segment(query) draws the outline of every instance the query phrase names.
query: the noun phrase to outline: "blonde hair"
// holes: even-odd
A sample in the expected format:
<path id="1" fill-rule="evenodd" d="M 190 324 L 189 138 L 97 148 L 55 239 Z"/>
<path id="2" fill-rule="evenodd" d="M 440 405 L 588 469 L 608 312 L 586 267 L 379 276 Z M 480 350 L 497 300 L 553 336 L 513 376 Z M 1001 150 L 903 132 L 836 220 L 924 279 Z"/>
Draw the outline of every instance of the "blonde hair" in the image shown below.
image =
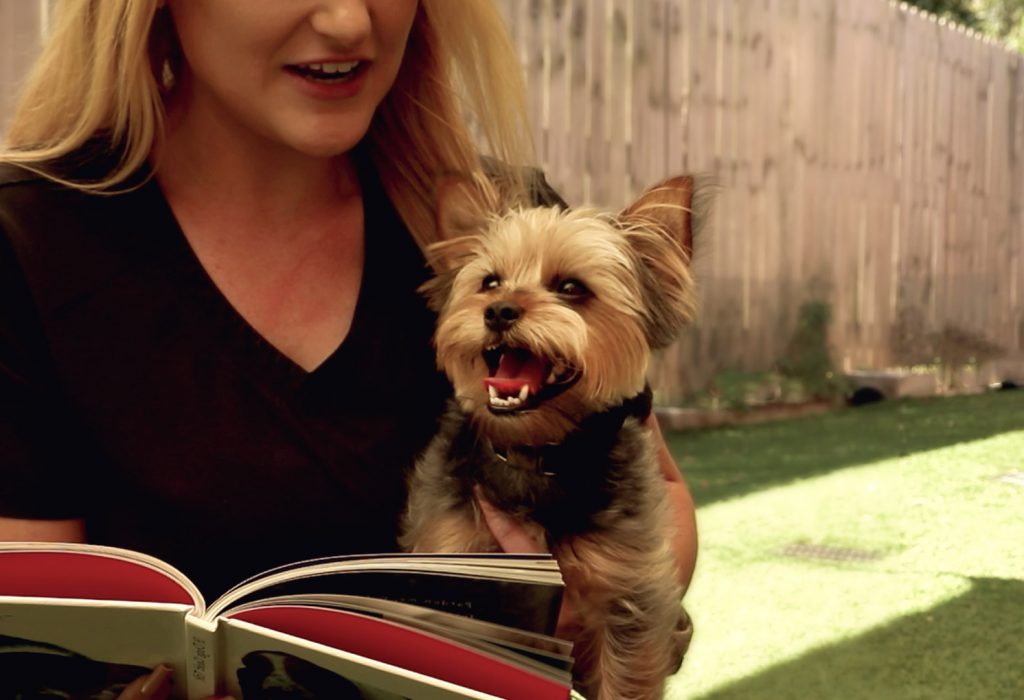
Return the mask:
<path id="1" fill-rule="evenodd" d="M 481 151 L 511 165 L 532 165 L 533 153 L 526 114 L 525 90 L 517 56 L 494 0 L 460 0 L 457 8 L 448 0 L 420 0 L 402 67 L 392 90 L 380 107 L 365 141 L 387 192 L 416 241 L 423 246 L 435 241 L 434 186 L 443 175 L 454 173 L 473 176 L 479 172 Z M 156 73 L 163 59 L 154 48 L 171 25 L 155 27 L 158 0 L 60 0 L 52 32 L 25 84 L 9 124 L 0 161 L 14 162 L 77 189 L 99 193 L 111 193 L 160 149 L 164 133 L 164 106 Z M 98 137 L 119 149 L 120 163 L 98 181 L 68 181 L 45 169 L 48 162 L 70 154 Z M 513 167 L 507 174 L 519 190 L 525 185 L 520 171 Z"/>
<path id="2" fill-rule="evenodd" d="M 1 160 L 17 163 L 82 190 L 103 191 L 115 187 L 145 163 L 151 152 L 158 147 L 163 134 L 163 104 L 149 57 L 150 34 L 157 7 L 155 0 L 63 0 L 58 5 L 51 34 L 24 85 L 8 127 Z M 40 169 L 46 162 L 65 156 L 98 136 L 123 146 L 120 164 L 102 180 L 95 182 L 69 182 Z"/>
<path id="3" fill-rule="evenodd" d="M 481 170 L 477 141 L 481 141 L 495 158 L 505 163 L 520 166 L 533 164 L 533 151 L 526 113 L 525 89 L 517 55 L 494 0 L 461 0 L 456 11 L 451 0 L 421 0 L 402 68 L 391 92 L 379 109 L 369 135 L 373 157 L 386 190 L 419 244 L 423 247 L 437 239 L 433 191 L 441 176 L 452 174 L 477 175 Z M 501 185 L 519 192 L 526 192 L 522 169 L 509 168 Z M 480 138 L 474 140 L 471 128 L 478 132 Z M 467 113 L 475 120 L 468 124 Z"/>

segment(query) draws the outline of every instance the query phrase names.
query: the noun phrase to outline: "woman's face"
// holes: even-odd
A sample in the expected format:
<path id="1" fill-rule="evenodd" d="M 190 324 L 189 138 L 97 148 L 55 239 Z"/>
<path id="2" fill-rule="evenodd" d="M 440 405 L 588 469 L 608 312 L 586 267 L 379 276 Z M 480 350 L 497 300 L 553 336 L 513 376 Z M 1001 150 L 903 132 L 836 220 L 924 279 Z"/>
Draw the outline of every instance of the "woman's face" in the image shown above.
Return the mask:
<path id="1" fill-rule="evenodd" d="M 221 128 L 239 130 L 313 156 L 333 156 L 351 149 L 365 134 L 375 111 L 392 85 L 400 67 L 417 6 L 417 0 L 170 0 L 169 5 L 186 63 L 173 107 L 185 110 L 187 115 L 216 120 Z"/>

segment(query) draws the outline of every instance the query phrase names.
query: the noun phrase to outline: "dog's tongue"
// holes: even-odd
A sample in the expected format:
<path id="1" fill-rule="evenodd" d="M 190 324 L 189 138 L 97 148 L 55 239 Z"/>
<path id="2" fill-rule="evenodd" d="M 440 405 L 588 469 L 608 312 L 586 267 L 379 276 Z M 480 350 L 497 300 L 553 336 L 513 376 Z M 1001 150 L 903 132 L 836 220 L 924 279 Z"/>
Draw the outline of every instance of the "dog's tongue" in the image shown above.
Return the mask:
<path id="1" fill-rule="evenodd" d="M 494 376 L 484 379 L 484 388 L 493 386 L 500 395 L 518 395 L 523 385 L 528 386 L 531 395 L 536 394 L 542 386 L 547 370 L 546 363 L 528 351 L 517 349 L 510 349 L 503 353 L 500 359 L 498 368 Z"/>

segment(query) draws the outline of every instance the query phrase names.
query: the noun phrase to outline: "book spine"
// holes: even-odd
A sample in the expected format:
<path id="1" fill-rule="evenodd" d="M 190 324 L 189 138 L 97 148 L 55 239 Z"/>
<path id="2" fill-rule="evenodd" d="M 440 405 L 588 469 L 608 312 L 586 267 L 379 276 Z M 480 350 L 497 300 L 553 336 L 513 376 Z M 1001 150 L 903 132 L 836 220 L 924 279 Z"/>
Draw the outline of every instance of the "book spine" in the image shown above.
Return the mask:
<path id="1" fill-rule="evenodd" d="M 216 623 L 189 616 L 186 620 L 186 665 L 188 698 L 199 698 L 215 695 L 217 678 L 216 665 Z"/>

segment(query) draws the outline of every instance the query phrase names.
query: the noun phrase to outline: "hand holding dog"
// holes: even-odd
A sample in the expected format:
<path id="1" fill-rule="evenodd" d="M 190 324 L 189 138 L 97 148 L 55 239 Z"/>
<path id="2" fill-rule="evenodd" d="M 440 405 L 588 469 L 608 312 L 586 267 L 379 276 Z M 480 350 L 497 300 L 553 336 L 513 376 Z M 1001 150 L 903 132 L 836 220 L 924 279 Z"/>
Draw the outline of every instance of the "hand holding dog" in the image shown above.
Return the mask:
<path id="1" fill-rule="evenodd" d="M 531 534 L 517 522 L 485 499 L 478 488 L 475 491 L 477 501 L 487 527 L 502 550 L 507 553 L 538 554 L 549 554 L 550 551 L 545 542 L 538 537 Z M 580 629 L 578 616 L 572 602 L 573 596 L 570 591 L 563 599 L 556 626 L 556 636 L 574 641 Z"/>

